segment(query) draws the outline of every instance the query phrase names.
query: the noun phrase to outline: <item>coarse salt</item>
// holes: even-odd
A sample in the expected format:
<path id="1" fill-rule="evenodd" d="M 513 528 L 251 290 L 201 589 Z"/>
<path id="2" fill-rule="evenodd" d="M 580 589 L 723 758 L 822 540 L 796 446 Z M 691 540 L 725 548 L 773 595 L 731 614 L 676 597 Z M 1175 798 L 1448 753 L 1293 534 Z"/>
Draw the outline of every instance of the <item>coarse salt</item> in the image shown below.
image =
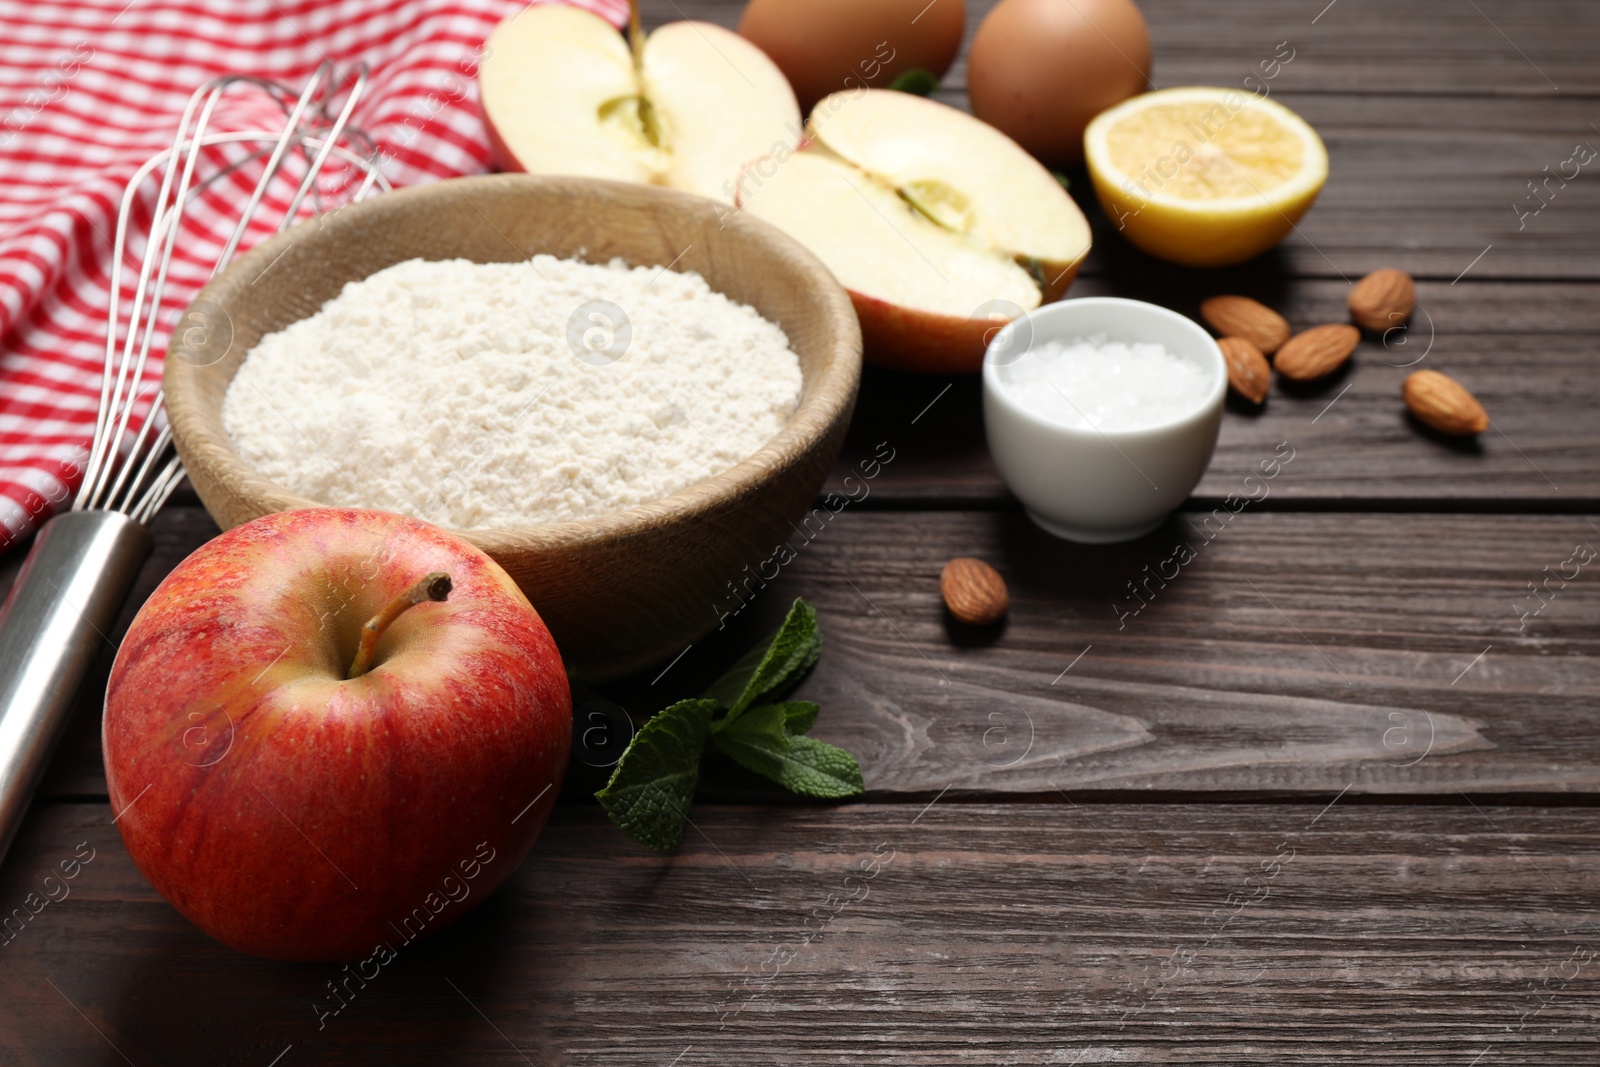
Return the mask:
<path id="1" fill-rule="evenodd" d="M 351 284 L 315 314 L 263 338 L 242 363 L 223 400 L 223 423 L 240 453 L 261 475 L 295 493 L 325 504 L 389 509 L 457 528 L 520 526 L 590 517 L 653 501 L 720 473 L 756 452 L 779 431 L 797 406 L 803 385 L 799 363 L 781 328 L 712 289 L 698 273 L 536 256 L 518 263 L 407 260 Z"/>
<path id="2" fill-rule="evenodd" d="M 1024 409 L 1052 423 L 1074 428 L 1105 430 L 1135 430 L 1170 422 L 1200 408 L 1214 384 L 1211 374 L 1192 361 L 1175 354 L 1159 343 L 1110 341 L 1103 333 L 1083 338 L 1038 343 L 998 370 L 1003 392 Z"/>

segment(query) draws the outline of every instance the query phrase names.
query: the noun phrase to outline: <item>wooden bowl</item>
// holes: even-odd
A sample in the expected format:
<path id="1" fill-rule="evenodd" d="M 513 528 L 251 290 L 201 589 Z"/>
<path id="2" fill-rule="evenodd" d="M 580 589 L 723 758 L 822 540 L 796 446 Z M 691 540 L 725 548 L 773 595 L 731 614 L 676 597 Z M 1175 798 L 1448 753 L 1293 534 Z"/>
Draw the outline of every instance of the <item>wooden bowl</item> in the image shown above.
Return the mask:
<path id="1" fill-rule="evenodd" d="M 727 591 L 746 565 L 754 569 L 792 534 L 791 523 L 810 509 L 840 449 L 854 403 L 861 367 L 861 337 L 848 295 L 818 259 L 774 227 L 699 197 L 655 187 L 572 177 L 500 175 L 447 181 L 381 195 L 292 228 L 239 258 L 201 292 L 176 332 L 163 371 L 167 409 L 177 448 L 192 483 L 212 517 L 225 529 L 275 511 L 318 505 L 266 480 L 241 458 L 221 424 L 224 391 L 259 338 L 312 314 L 347 283 L 409 258 L 518 261 L 538 252 L 602 263 L 618 256 L 633 265 L 667 265 L 700 272 L 711 286 L 782 326 L 802 364 L 803 394 L 795 415 L 757 453 L 721 474 L 658 501 L 600 517 L 520 528 L 455 530 L 500 563 L 513 576 L 550 628 L 571 672 L 590 681 L 616 677 L 671 656 L 719 625 L 720 615 L 738 607 Z"/>

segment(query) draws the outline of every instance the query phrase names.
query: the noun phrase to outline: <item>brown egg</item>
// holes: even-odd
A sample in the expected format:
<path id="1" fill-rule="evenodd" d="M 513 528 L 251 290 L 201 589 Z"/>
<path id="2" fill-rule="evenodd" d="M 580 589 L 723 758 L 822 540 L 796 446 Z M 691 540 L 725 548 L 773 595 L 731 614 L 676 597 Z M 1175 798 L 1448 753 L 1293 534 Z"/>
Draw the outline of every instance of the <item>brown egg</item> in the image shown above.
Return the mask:
<path id="1" fill-rule="evenodd" d="M 1003 131 L 1047 165 L 1060 168 L 1075 165 L 1083 159 L 1083 132 L 1094 115 L 1146 89 L 1152 60 L 1147 25 L 1132 0 L 1002 0 L 981 23 L 973 39 L 968 62 L 968 90 L 973 114 Z"/>
<path id="2" fill-rule="evenodd" d="M 887 88 L 898 74 L 918 66 L 941 78 L 954 60 L 965 30 L 964 0 L 776 0 L 749 0 L 737 31 L 766 52 L 789 79 L 803 112 L 829 93 L 854 88 Z"/>

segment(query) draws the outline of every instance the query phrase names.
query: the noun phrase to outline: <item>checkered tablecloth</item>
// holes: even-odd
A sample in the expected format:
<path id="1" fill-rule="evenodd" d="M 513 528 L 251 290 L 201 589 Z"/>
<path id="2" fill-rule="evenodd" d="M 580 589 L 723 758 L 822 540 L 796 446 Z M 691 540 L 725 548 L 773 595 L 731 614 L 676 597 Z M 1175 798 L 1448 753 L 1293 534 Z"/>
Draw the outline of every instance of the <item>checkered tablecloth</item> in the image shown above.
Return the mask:
<path id="1" fill-rule="evenodd" d="M 246 73 L 299 87 L 326 61 L 348 70 L 364 60 L 372 77 L 354 120 L 380 144 L 385 176 L 396 186 L 484 170 L 489 156 L 477 106 L 475 73 L 483 42 L 497 21 L 525 6 L 522 0 L 0 0 L 0 551 L 66 504 L 79 482 L 100 394 L 112 251 L 118 205 L 125 184 L 143 162 L 170 145 L 180 114 L 194 88 L 218 74 Z M 148 377 L 158 377 L 169 326 L 202 284 L 253 183 L 219 182 L 195 208 L 198 237 L 188 233 L 173 265 Z M 230 97 L 213 125 L 232 130 L 282 122 L 270 98 Z M 620 25 L 626 15 L 626 0 L 578 0 Z M 159 180 L 151 179 L 147 196 L 153 202 Z M 272 231 L 252 229 L 248 241 Z"/>

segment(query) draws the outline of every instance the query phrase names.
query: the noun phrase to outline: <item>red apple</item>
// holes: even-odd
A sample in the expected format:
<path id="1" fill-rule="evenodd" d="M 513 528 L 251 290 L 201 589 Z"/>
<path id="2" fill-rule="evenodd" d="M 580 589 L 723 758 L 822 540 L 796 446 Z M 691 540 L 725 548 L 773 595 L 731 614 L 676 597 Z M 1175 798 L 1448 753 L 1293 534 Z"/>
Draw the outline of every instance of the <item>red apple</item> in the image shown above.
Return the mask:
<path id="1" fill-rule="evenodd" d="M 308 509 L 269 515 L 226 532 L 195 552 L 167 577 L 136 616 L 113 664 L 106 701 L 102 738 L 111 803 L 127 850 L 154 888 L 200 928 L 239 951 L 272 958 L 343 961 L 369 957 L 383 944 L 393 951 L 458 919 L 508 878 L 532 846 L 553 807 L 568 760 L 571 734 L 570 689 L 556 646 L 536 612 L 502 568 L 472 545 L 424 522 L 387 513 L 349 509 Z M 369 620 L 379 624 L 369 671 L 349 678 Z"/>

